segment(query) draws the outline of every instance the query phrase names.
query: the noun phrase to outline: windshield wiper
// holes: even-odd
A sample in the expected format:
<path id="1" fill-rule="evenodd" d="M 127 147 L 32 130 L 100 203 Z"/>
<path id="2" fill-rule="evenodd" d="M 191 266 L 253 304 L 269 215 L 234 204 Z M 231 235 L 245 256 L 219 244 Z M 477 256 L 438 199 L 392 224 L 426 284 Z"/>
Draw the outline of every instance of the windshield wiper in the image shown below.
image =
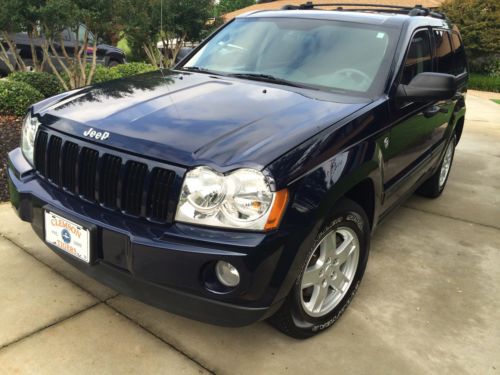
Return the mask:
<path id="1" fill-rule="evenodd" d="M 220 76 L 224 74 L 220 73 L 196 66 L 191 66 L 189 67 L 183 67 L 179 70 L 192 71 L 204 73 L 215 75 L 219 75 Z"/>
<path id="2" fill-rule="evenodd" d="M 234 73 L 232 74 L 228 74 L 229 77 L 244 78 L 252 80 L 267 82 L 285 85 L 302 88 L 308 88 L 313 89 L 313 87 L 293 82 L 277 77 L 268 74 L 254 73 Z"/>

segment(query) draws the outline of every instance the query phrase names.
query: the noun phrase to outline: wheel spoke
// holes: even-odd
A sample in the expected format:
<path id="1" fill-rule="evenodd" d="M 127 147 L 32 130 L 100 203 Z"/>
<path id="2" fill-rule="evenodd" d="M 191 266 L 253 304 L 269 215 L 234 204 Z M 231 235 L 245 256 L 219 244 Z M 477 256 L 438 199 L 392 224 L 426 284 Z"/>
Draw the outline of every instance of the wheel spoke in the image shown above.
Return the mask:
<path id="1" fill-rule="evenodd" d="M 322 242 L 322 253 L 320 257 L 320 259 L 324 261 L 334 253 L 336 248 L 336 236 L 335 232 L 332 232 L 332 233 L 326 236 Z"/>
<path id="2" fill-rule="evenodd" d="M 344 242 L 336 249 L 335 253 L 335 257 L 338 261 L 339 266 L 340 265 L 344 264 L 355 249 L 356 248 L 353 237 L 349 237 L 344 240 Z"/>
<path id="3" fill-rule="evenodd" d="M 331 278 L 329 283 L 332 288 L 339 292 L 342 292 L 343 286 L 347 283 L 349 283 L 350 279 L 339 269 L 335 272 L 336 276 L 333 280 Z"/>
<path id="4" fill-rule="evenodd" d="M 310 304 L 312 308 L 312 311 L 316 312 L 320 311 L 323 304 L 327 296 L 328 292 L 328 286 L 324 287 L 322 286 L 316 286 L 314 290 L 313 294 L 311 297 Z"/>
<path id="5" fill-rule="evenodd" d="M 309 287 L 313 285 L 319 285 L 321 281 L 319 275 L 321 271 L 321 267 L 319 266 L 313 266 L 306 269 L 306 270 L 303 275 L 302 282 L 302 289 Z"/>

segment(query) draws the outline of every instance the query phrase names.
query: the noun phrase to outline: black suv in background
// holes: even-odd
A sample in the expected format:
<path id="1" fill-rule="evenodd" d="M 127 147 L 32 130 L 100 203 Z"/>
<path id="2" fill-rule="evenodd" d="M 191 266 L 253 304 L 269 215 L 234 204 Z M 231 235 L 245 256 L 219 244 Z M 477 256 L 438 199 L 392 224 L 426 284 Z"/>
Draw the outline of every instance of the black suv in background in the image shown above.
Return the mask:
<path id="1" fill-rule="evenodd" d="M 88 32 L 88 47 L 86 53 L 88 57 L 88 61 L 91 63 L 93 51 L 94 35 L 87 29 L 85 25 L 79 25 L 78 34 L 69 29 L 65 29 L 62 33 L 65 49 L 69 56 L 73 55 L 75 45 L 83 46 L 85 33 Z M 125 55 L 124 51 L 116 47 L 110 45 L 98 43 L 97 48 L 97 63 L 103 65 L 110 67 L 125 63 Z M 26 32 L 8 35 L 15 43 L 21 57 L 27 66 L 33 66 L 32 54 L 30 44 L 30 38 Z M 38 60 L 42 62 L 43 56 L 42 45 L 44 42 L 44 38 L 33 38 Z M 0 73 L 7 74 L 9 73 L 7 66 L 0 60 Z M 63 58 L 63 54 L 61 45 L 57 40 L 54 44 L 61 58 Z M 55 57 L 51 57 L 55 67 L 60 67 Z M 0 43 L 3 43 L 7 51 L 9 46 L 0 39 Z M 50 72 L 50 67 L 46 63 L 45 69 Z M 15 63 L 13 55 L 10 62 Z M 8 54 L 12 55 L 9 51 Z"/>
<path id="2" fill-rule="evenodd" d="M 343 314 L 359 287 L 368 259 L 371 234 L 385 217 L 414 192 L 436 199 L 445 187 L 464 124 L 467 65 L 459 33 L 442 14 L 421 7 L 405 8 L 373 5 L 369 9 L 324 11 L 310 3 L 277 11 L 258 11 L 237 17 L 207 39 L 173 68 L 72 91 L 40 102 L 30 109 L 23 124 L 22 146 L 9 153 L 10 200 L 21 218 L 29 223 L 50 248 L 81 271 L 126 294 L 183 316 L 225 326 L 241 326 L 268 318 L 279 329 L 292 337 L 307 338 L 331 326 Z"/>

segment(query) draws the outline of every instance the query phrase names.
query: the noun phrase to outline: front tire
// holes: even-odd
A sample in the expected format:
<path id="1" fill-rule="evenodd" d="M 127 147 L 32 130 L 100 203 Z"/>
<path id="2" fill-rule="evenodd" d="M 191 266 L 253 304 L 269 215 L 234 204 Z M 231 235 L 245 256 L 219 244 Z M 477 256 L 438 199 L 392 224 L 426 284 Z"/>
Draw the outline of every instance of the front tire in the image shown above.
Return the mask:
<path id="1" fill-rule="evenodd" d="M 270 323 L 282 332 L 294 338 L 303 339 L 313 336 L 332 326 L 340 317 L 352 300 L 359 286 L 365 270 L 369 252 L 370 232 L 369 222 L 365 212 L 359 205 L 352 201 L 344 199 L 338 203 L 330 218 L 319 232 L 312 247 L 305 258 L 299 275 L 293 287 L 282 306 L 270 319 Z"/>

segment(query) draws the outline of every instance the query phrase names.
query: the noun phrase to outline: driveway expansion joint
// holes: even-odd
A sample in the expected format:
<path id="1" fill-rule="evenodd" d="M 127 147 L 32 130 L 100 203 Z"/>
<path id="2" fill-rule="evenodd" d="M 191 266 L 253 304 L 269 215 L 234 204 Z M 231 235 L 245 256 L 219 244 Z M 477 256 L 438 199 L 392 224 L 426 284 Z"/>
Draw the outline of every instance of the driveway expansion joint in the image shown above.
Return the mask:
<path id="1" fill-rule="evenodd" d="M 51 323 L 43 326 L 21 337 L 15 339 L 0 346 L 0 351 L 10 346 L 29 338 L 36 335 L 41 332 L 52 327 L 57 325 L 81 314 L 97 306 L 103 302 L 99 300 L 94 303 L 86 307 L 87 308 L 82 309 L 58 319 Z"/>
<path id="2" fill-rule="evenodd" d="M 464 219 L 456 217 L 438 213 L 413 207 L 414 206 L 403 205 L 402 207 L 413 210 L 428 214 L 437 216 L 457 221 L 464 223 L 471 224 L 496 230 L 500 232 L 500 227 L 493 226 L 493 225 L 481 223 Z"/>
<path id="3" fill-rule="evenodd" d="M 105 299 L 101 299 L 91 292 L 67 277 L 28 251 L 15 241 L 2 233 L 0 233 L 0 237 L 5 239 L 19 249 L 47 267 L 56 274 L 61 277 L 66 281 L 86 292 L 98 301 L 86 308 L 48 325 L 40 328 L 20 338 L 6 344 L 0 347 L 1 350 L 9 346 L 32 336 L 42 331 L 65 321 L 102 303 L 137 326 L 162 342 L 172 349 L 196 364 L 211 374 L 215 374 L 215 372 L 204 365 L 194 358 L 193 358 L 188 354 L 179 349 L 153 332 L 143 325 L 123 313 L 108 303 L 108 301 L 120 295 L 117 293 Z"/>
<path id="4" fill-rule="evenodd" d="M 215 375 L 216 373 L 215 371 L 210 369 L 202 363 L 188 354 L 181 350 L 176 347 L 164 339 L 160 336 L 150 330 L 145 326 L 136 320 L 135 320 L 119 310 L 106 302 L 115 297 L 111 297 L 106 300 L 105 304 L 114 311 L 118 314 L 131 322 L 150 334 L 157 339 L 181 355 L 185 357 L 191 361 L 195 363 L 209 373 Z"/>

